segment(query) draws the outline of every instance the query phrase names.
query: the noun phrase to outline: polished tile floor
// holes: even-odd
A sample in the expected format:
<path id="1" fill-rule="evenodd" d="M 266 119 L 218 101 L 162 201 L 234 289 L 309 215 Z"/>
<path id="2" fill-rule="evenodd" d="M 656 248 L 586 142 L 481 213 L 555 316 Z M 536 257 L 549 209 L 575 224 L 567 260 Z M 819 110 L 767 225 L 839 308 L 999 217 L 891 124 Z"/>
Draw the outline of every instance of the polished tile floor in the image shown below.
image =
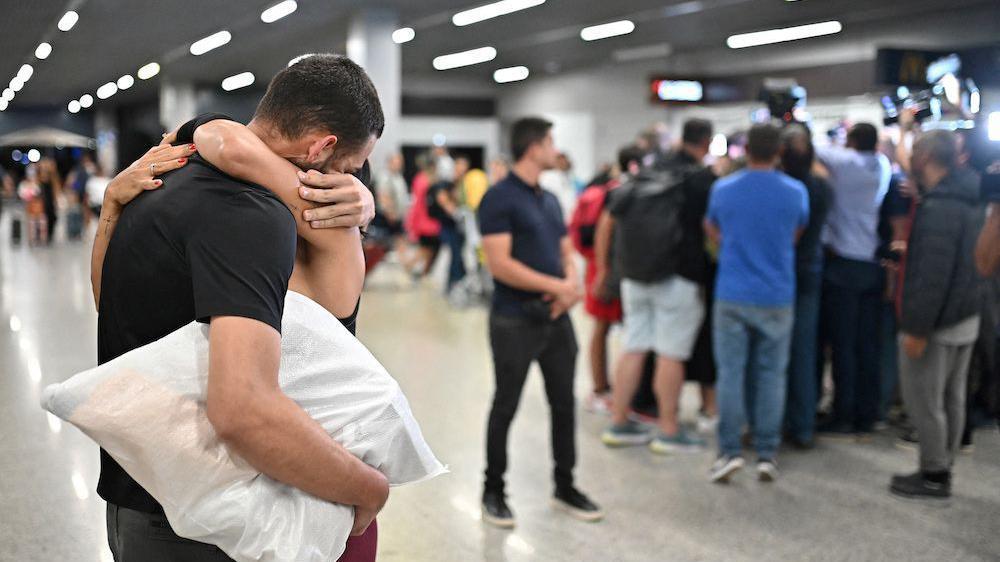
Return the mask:
<path id="1" fill-rule="evenodd" d="M 599 524 L 580 523 L 550 509 L 547 409 L 538 375 L 531 378 L 511 435 L 510 502 L 519 519 L 515 531 L 494 530 L 480 523 L 478 510 L 485 416 L 492 386 L 484 309 L 451 310 L 433 286 L 411 287 L 390 264 L 375 273 L 363 302 L 360 337 L 400 381 L 430 443 L 452 473 L 424 484 L 395 490 L 380 520 L 380 561 L 481 561 L 852 560 L 997 560 L 1000 552 L 1000 439 L 995 431 L 979 431 L 974 454 L 959 459 L 954 498 L 949 507 L 934 507 L 897 500 L 885 493 L 889 475 L 913 467 L 915 454 L 894 448 L 889 433 L 868 444 L 823 443 L 813 452 L 784 454 L 781 479 L 773 485 L 760 485 L 746 474 L 731 487 L 712 486 L 704 478 L 712 453 L 666 458 L 653 456 L 643 449 L 607 451 L 598 438 L 606 419 L 581 412 L 578 437 L 580 454 L 579 485 L 605 506 L 609 517 Z M 74 428 L 47 415 L 38 406 L 40 388 L 95 364 L 97 319 L 91 305 L 88 274 L 89 244 L 60 241 L 49 248 L 12 247 L 4 235 L 0 244 L 0 561 L 107 562 L 102 502 L 94 493 L 98 472 L 97 447 Z M 695 391 L 686 388 L 683 411 L 690 418 L 698 404 Z M 586 365 L 581 357 L 577 389 L 580 397 L 588 390 Z M 582 341 L 590 325 L 579 316 L 576 323 Z M 0 233 L 10 232 L 6 222 L 0 222 Z"/>

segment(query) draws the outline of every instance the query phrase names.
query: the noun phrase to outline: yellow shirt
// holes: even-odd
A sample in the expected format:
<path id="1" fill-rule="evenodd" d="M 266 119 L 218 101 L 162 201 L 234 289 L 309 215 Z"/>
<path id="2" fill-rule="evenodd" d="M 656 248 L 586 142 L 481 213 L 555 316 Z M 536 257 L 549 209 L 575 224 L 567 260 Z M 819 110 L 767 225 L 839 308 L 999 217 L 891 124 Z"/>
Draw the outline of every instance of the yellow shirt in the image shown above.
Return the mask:
<path id="1" fill-rule="evenodd" d="M 485 172 L 479 169 L 472 169 L 463 177 L 463 185 L 465 201 L 469 208 L 474 211 L 478 209 L 479 205 L 489 186 L 488 178 Z"/>

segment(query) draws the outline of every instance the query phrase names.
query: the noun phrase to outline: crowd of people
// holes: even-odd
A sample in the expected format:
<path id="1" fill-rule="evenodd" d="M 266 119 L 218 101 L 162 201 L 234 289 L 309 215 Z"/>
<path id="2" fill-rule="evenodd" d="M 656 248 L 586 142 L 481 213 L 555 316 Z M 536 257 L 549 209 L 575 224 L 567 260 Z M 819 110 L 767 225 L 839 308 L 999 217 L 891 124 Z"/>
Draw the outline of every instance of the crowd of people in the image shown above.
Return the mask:
<path id="1" fill-rule="evenodd" d="M 506 501 L 507 440 L 531 364 L 539 363 L 550 408 L 556 506 L 585 521 L 601 520 L 602 508 L 575 486 L 576 436 L 574 385 L 578 347 L 570 311 L 582 300 L 594 326 L 587 350 L 593 386 L 584 409 L 611 419 L 599 438 L 610 448 L 641 445 L 660 455 L 707 451 L 713 436 L 717 455 L 707 474 L 711 482 L 727 483 L 746 467 L 745 449 L 753 450 L 756 477 L 765 483 L 778 479 L 778 454 L 785 447 L 807 452 L 822 438 L 865 443 L 892 424 L 900 434 L 898 445 L 919 451 L 918 470 L 886 479 L 893 494 L 920 499 L 948 499 L 956 456 L 971 449 L 975 425 L 997 411 L 997 285 L 993 280 L 1000 261 L 1000 213 L 987 213 L 966 133 L 937 130 L 922 132 L 909 121 L 894 142 L 869 122 L 851 125 L 843 144 L 815 145 L 813 132 L 802 124 L 757 124 L 738 137 L 746 140 L 741 158 L 709 156 L 715 127 L 705 119 L 686 120 L 677 143 L 664 143 L 662 130 L 646 131 L 619 151 L 617 160 L 584 186 L 574 178 L 569 158 L 556 149 L 550 121 L 527 117 L 512 125 L 510 161 L 497 157 L 483 170 L 440 146 L 416 157 L 416 174 L 407 182 L 402 154 L 393 154 L 371 184 L 378 213 L 368 231 L 416 280 L 430 275 L 443 245 L 449 253 L 444 293 L 453 305 L 465 306 L 476 297 L 490 297 L 489 335 L 496 384 L 486 429 L 486 466 L 482 500 L 483 519 L 500 527 L 514 526 L 514 515 Z M 5 175 L 4 191 L 22 200 L 29 243 L 51 243 L 59 206 L 64 206 L 69 238 L 75 238 L 102 209 L 109 181 L 89 154 L 63 179 L 50 157 L 28 167 L 18 185 Z M 680 418 L 680 400 L 685 380 L 699 384 L 701 403 L 695 424 Z M 610 333 L 622 324 L 621 353 L 611 362 Z M 237 134 L 205 119 L 198 130 L 207 134 Z M 349 323 L 357 313 L 356 300 L 339 305 Z"/>
<path id="2" fill-rule="evenodd" d="M 11 237 L 14 242 L 19 242 L 25 237 L 29 245 L 42 246 L 51 244 L 55 239 L 56 228 L 61 216 L 66 222 L 65 230 L 68 240 L 80 240 L 86 230 L 99 214 L 105 191 L 112 178 L 105 176 L 91 153 L 83 153 L 65 175 L 54 157 L 45 157 L 24 167 L 22 176 L 16 180 L 11 174 L 0 171 L 3 181 L 2 194 L 10 200 L 19 203 L 13 214 Z"/>
<path id="3" fill-rule="evenodd" d="M 920 450 L 916 472 L 886 477 L 891 493 L 917 499 L 950 498 L 952 469 L 960 452 L 971 452 L 973 429 L 997 411 L 995 263 L 985 245 L 992 227 L 982 228 L 988 203 L 979 196 L 979 174 L 970 166 L 967 132 L 921 131 L 910 121 L 895 144 L 870 123 L 853 124 L 843 145 L 815 146 L 812 132 L 803 124 L 755 124 L 746 134 L 745 158 L 710 160 L 713 123 L 698 118 L 685 122 L 680 142 L 663 151 L 654 131 L 620 150 L 617 165 L 607 167 L 582 192 L 566 215 L 558 193 L 547 191 L 539 176 L 559 165 L 549 122 L 531 117 L 514 124 L 511 142 L 515 162 L 508 176 L 487 191 L 478 212 L 486 261 L 496 284 L 488 327 L 497 383 L 487 429 L 487 466 L 483 500 L 484 519 L 505 528 L 515 522 L 504 493 L 507 435 L 530 364 L 539 363 L 551 411 L 556 504 L 584 520 L 601 519 L 600 507 L 572 486 L 575 457 L 572 379 L 577 347 L 568 311 L 581 299 L 594 322 L 589 354 L 593 388 L 585 409 L 612 418 L 600 439 L 610 447 L 645 445 L 656 455 L 704 451 L 713 433 L 719 450 L 708 474 L 711 482 L 728 483 L 746 464 L 744 449 L 754 450 L 756 478 L 767 483 L 779 477 L 777 455 L 784 446 L 805 452 L 815 447 L 817 438 L 866 443 L 893 424 L 900 435 L 897 446 Z M 686 379 L 700 383 L 702 403 L 694 428 L 679 419 L 681 389 Z M 623 351 L 609 369 L 609 332 L 621 322 Z M 577 274 L 572 247 L 587 261 L 583 276 Z"/>

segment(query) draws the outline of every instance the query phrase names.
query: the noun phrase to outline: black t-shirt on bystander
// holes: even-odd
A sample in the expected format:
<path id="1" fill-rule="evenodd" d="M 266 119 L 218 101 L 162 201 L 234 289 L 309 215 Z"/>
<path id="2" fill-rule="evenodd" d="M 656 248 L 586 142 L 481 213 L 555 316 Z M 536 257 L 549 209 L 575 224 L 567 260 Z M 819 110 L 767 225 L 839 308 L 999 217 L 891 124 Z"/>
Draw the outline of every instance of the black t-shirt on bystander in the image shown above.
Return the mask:
<path id="1" fill-rule="evenodd" d="M 238 316 L 258 320 L 280 331 L 284 300 L 294 261 L 296 242 L 295 222 L 288 208 L 266 188 L 233 179 L 195 155 L 186 166 L 162 176 L 164 183 L 160 189 L 143 193 L 125 208 L 111 240 L 104 263 L 99 310 L 99 362 L 103 364 L 127 352 L 161 338 L 194 320 L 206 322 L 217 316 Z M 122 507 L 152 513 L 163 511 L 159 504 L 102 449 L 98 493 L 104 500 Z M 189 143 L 196 125 L 220 116 L 203 116 L 179 130 L 178 143 Z"/>

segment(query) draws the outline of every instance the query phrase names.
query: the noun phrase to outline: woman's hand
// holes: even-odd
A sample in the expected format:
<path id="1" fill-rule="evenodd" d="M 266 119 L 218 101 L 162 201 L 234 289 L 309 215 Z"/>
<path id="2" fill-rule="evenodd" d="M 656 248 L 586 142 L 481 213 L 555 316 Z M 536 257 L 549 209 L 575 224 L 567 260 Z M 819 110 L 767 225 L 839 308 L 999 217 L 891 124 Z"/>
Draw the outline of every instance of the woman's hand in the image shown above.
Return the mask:
<path id="1" fill-rule="evenodd" d="M 167 144 L 162 144 L 152 148 L 144 155 L 127 168 L 120 172 L 109 184 L 105 194 L 104 203 L 118 209 L 122 208 L 129 203 L 142 192 L 159 188 L 163 182 L 155 177 L 164 173 L 180 168 L 186 164 L 189 156 L 196 152 L 195 145 L 187 145 L 174 147 Z"/>

